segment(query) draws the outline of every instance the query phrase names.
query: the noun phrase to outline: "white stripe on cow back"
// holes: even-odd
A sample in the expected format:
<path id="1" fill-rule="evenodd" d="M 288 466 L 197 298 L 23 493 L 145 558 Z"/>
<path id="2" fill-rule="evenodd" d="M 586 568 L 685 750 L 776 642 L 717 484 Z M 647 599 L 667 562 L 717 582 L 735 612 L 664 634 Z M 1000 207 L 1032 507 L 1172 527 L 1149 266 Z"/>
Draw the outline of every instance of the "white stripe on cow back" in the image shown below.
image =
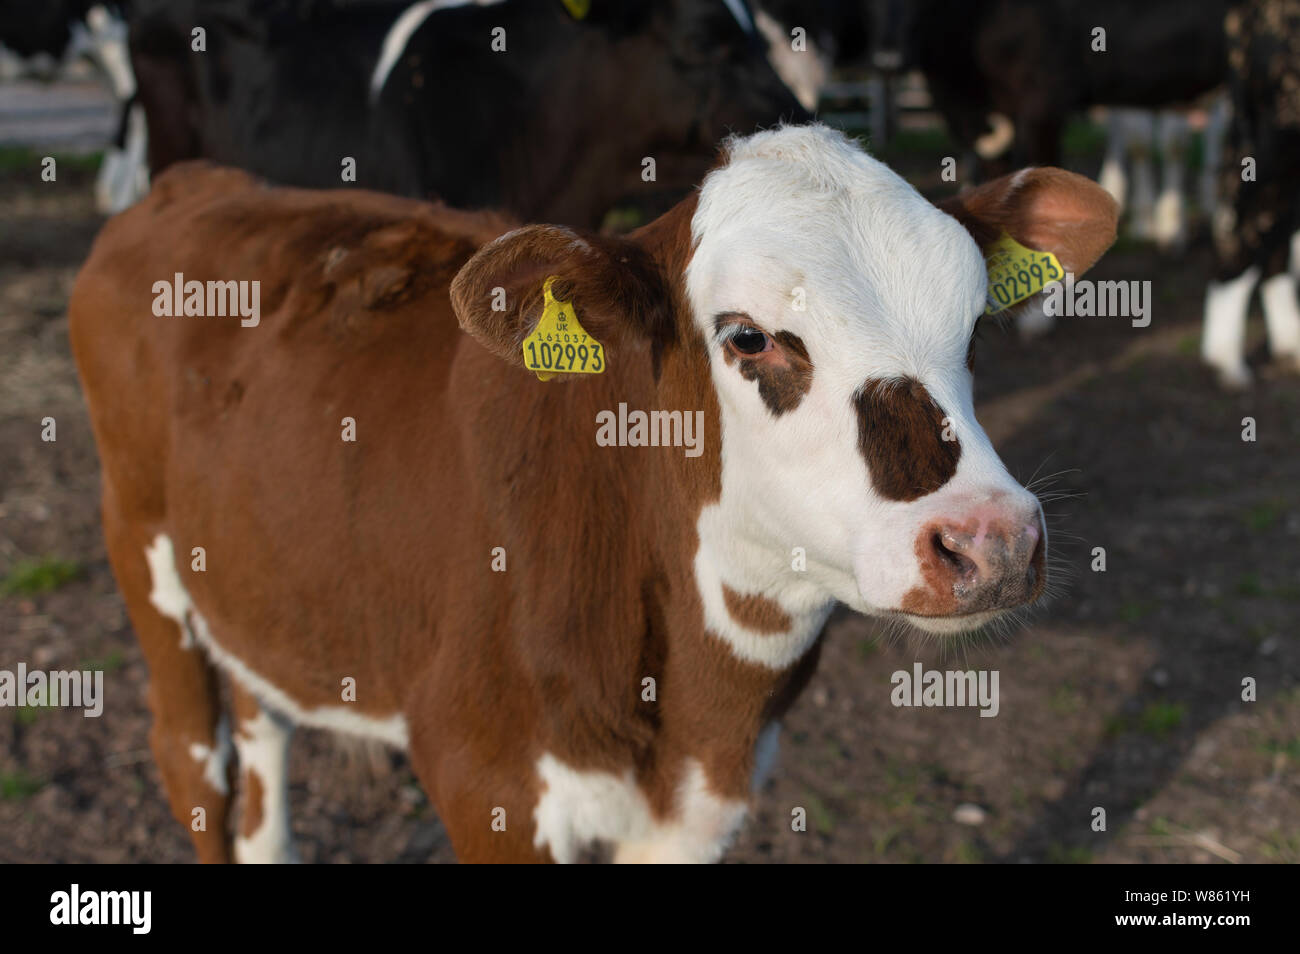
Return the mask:
<path id="1" fill-rule="evenodd" d="M 372 103 L 376 101 L 393 69 L 404 51 L 411 37 L 432 13 L 442 10 L 472 5 L 479 6 L 493 6 L 505 0 L 423 0 L 407 8 L 394 22 L 388 31 L 381 46 L 381 53 L 370 80 L 370 98 Z"/>
<path id="2" fill-rule="evenodd" d="M 266 705 L 298 724 L 375 739 L 402 749 L 407 747 L 408 737 L 405 719 L 399 712 L 385 719 L 359 714 L 346 705 L 305 709 L 284 691 L 221 646 L 213 637 L 207 622 L 194 605 L 176 570 L 172 541 L 164 534 L 158 534 L 145 552 L 152 580 L 150 600 L 160 613 L 178 624 L 182 632 L 182 646 L 188 647 L 196 643 L 205 651 L 210 660 Z"/>

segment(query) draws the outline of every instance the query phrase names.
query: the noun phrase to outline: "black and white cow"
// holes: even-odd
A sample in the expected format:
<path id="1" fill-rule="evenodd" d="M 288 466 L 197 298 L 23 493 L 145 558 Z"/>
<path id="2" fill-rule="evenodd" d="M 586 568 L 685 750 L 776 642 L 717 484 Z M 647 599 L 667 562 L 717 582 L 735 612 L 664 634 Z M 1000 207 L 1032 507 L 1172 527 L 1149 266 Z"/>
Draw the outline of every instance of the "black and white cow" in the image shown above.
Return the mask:
<path id="1" fill-rule="evenodd" d="M 986 174 L 1026 164 L 1058 164 L 1062 132 L 1071 113 L 1091 105 L 1158 107 L 1190 101 L 1223 83 L 1226 62 L 1222 26 L 1227 0 L 1148 0 L 1140 4 L 1119 0 L 908 0 L 898 28 L 906 33 L 906 60 L 923 71 L 932 97 L 958 144 L 982 158 Z M 1097 49 L 1097 28 L 1104 29 L 1104 51 Z"/>
<path id="2" fill-rule="evenodd" d="M 121 109 L 118 136 L 106 147 L 95 190 L 97 207 L 104 213 L 116 213 L 129 205 L 147 188 L 147 171 L 144 164 L 145 122 L 142 111 L 130 105 L 136 88 L 130 64 L 124 15 L 125 1 L 107 2 L 100 0 L 0 0 L 0 46 L 16 55 L 25 64 L 45 64 L 33 68 L 30 73 L 50 80 L 61 73 L 62 68 L 83 55 L 94 64 Z"/>
<path id="3" fill-rule="evenodd" d="M 1226 214 L 1214 227 L 1218 274 L 1207 290 L 1202 355 L 1227 388 L 1248 386 L 1252 378 L 1245 362 L 1245 328 L 1248 308 L 1255 286 L 1259 285 L 1272 357 L 1300 372 L 1300 304 L 1297 300 L 1297 273 L 1300 269 L 1300 116 L 1300 0 L 1247 0 L 1231 10 L 1225 23 L 1229 52 L 1229 85 L 1234 110 L 1221 178 Z"/>
<path id="4" fill-rule="evenodd" d="M 181 159 L 203 157 L 242 167 L 279 182 L 312 187 L 339 186 L 344 158 L 354 158 L 357 185 L 414 197 L 436 197 L 458 207 L 499 207 L 525 219 L 593 226 L 622 198 L 657 190 L 679 198 L 712 164 L 720 138 L 808 116 L 772 68 L 748 7 L 740 0 L 591 0 L 585 3 L 556 0 L 429 0 L 414 4 L 370 0 L 141 0 L 131 19 L 131 48 L 150 131 L 150 168 L 156 173 Z M 195 52 L 194 29 L 204 30 L 204 52 Z"/>
<path id="5" fill-rule="evenodd" d="M 43 54 L 55 61 L 61 61 L 73 46 L 77 25 L 83 21 L 88 11 L 96 4 L 97 0 L 43 0 L 39 3 L 28 0 L 0 0 L 0 44 L 21 58 L 32 58 Z"/>

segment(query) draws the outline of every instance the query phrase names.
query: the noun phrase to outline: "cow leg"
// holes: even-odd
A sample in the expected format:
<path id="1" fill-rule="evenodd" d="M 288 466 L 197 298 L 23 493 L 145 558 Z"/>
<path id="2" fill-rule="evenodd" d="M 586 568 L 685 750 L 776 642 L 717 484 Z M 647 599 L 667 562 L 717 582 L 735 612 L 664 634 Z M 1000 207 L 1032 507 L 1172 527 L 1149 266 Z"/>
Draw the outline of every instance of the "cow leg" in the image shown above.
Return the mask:
<path id="1" fill-rule="evenodd" d="M 1217 373 L 1222 386 L 1233 390 L 1250 385 L 1251 376 L 1245 362 L 1245 327 L 1251 294 L 1260 276 L 1260 267 L 1252 266 L 1236 277 L 1226 281 L 1209 283 L 1205 300 L 1202 357 Z"/>
<path id="2" fill-rule="evenodd" d="M 618 843 L 613 860 L 620 864 L 694 864 L 719 862 L 748 813 L 748 792 L 727 796 L 714 791 L 705 769 L 698 761 L 691 759 L 686 762 L 685 773 L 678 785 L 672 819 L 655 825 L 644 837 Z M 775 738 L 770 735 L 762 744 L 769 750 L 775 746 Z M 760 766 L 754 765 L 753 779 L 757 777 Z"/>
<path id="3" fill-rule="evenodd" d="M 1131 226 L 1133 234 L 1142 240 L 1151 240 L 1155 234 L 1155 179 L 1153 159 L 1155 135 L 1155 114 L 1145 110 L 1133 110 L 1130 117 L 1131 127 L 1128 143 L 1132 164 L 1133 193 L 1131 200 Z"/>
<path id="4" fill-rule="evenodd" d="M 463 863 L 540 863 L 554 860 L 543 847 L 535 845 L 536 815 L 542 786 L 536 765 L 535 736 L 527 730 L 543 721 L 520 700 L 501 696 L 492 718 L 466 718 L 466 712 L 477 712 L 479 704 L 453 675 L 449 680 L 439 679 L 436 667 L 417 681 L 419 686 L 405 713 L 409 732 L 408 752 L 412 766 L 442 821 L 458 860 Z"/>
<path id="5" fill-rule="evenodd" d="M 1122 216 L 1127 200 L 1127 183 L 1126 165 L 1128 130 L 1124 109 L 1110 108 L 1106 116 L 1107 142 L 1106 152 L 1097 182 L 1116 200 Z"/>
<path id="6" fill-rule="evenodd" d="M 1297 312 L 1297 300 L 1300 296 L 1300 229 L 1291 235 L 1288 267 L 1290 282 L 1289 294 L 1284 298 L 1280 287 L 1271 294 L 1278 297 L 1270 311 L 1270 294 L 1264 294 L 1264 305 L 1271 351 L 1275 359 L 1287 361 L 1293 370 L 1300 372 L 1300 316 Z M 1276 279 L 1269 279 L 1266 284 Z"/>
<path id="7" fill-rule="evenodd" d="M 216 674 L 178 618 L 165 612 L 180 576 L 163 562 L 172 556 L 169 544 L 165 553 L 153 545 L 151 536 L 123 517 L 106 479 L 102 506 L 105 539 L 109 557 L 150 673 L 148 702 L 153 718 L 149 739 L 174 817 L 189 830 L 199 861 L 209 863 L 228 862 L 230 845 L 227 830 L 230 746 L 228 724 L 221 707 Z"/>
<path id="8" fill-rule="evenodd" d="M 1262 281 L 1261 294 L 1271 354 L 1275 360 L 1289 364 L 1293 370 L 1300 371 L 1300 302 L 1297 298 L 1297 280 L 1292 273 L 1283 271 Z"/>
<path id="9" fill-rule="evenodd" d="M 1153 237 L 1158 247 L 1166 251 L 1179 251 L 1185 246 L 1187 238 L 1185 223 L 1184 174 L 1187 152 L 1188 124 L 1186 118 L 1176 110 L 1161 111 L 1156 118 L 1161 162 L 1161 189 L 1154 206 Z"/>
<path id="10" fill-rule="evenodd" d="M 1220 168 L 1230 114 L 1230 101 L 1226 93 L 1216 96 L 1208 112 L 1203 137 L 1203 166 L 1199 186 L 1201 213 L 1206 220 L 1211 220 L 1218 212 L 1218 204 Z"/>
<path id="11" fill-rule="evenodd" d="M 264 706 L 258 699 L 241 686 L 235 686 L 235 724 L 234 742 L 239 762 L 240 819 L 234 843 L 234 859 L 240 863 L 297 863 L 298 858 L 292 842 L 287 778 L 288 756 L 293 727 L 288 719 Z"/>

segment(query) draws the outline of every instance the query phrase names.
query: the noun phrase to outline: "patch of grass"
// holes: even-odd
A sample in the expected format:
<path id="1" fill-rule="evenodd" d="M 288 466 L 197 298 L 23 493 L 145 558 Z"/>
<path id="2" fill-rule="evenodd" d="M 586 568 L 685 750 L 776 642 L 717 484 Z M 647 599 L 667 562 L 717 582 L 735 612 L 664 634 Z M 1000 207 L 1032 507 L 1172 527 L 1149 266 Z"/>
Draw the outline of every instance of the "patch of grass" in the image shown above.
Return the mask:
<path id="1" fill-rule="evenodd" d="M 1196 357 L 1199 353 L 1200 343 L 1200 339 L 1198 334 L 1193 333 L 1182 336 L 1178 341 L 1176 345 L 1176 351 L 1180 356 L 1189 357 Z"/>
<path id="2" fill-rule="evenodd" d="M 25 705 L 17 707 L 14 711 L 14 716 L 18 724 L 26 726 L 34 724 L 44 711 L 50 707 L 46 706 L 32 706 Z"/>
<path id="3" fill-rule="evenodd" d="M 1167 819 L 1163 817 L 1157 817 L 1150 822 L 1148 828 L 1150 834 L 1157 836 L 1167 836 L 1171 834 L 1173 829 Z"/>
<path id="4" fill-rule="evenodd" d="M 955 158 L 959 158 L 956 152 L 956 145 L 942 127 L 921 129 L 900 129 L 888 145 L 888 153 L 892 156 L 919 156 L 928 157 L 951 155 Z"/>
<path id="5" fill-rule="evenodd" d="M 1010 800 L 1012 807 L 1018 810 L 1023 810 L 1029 807 L 1030 801 L 1028 796 L 1024 788 L 1017 784 L 1013 784 L 1010 791 Z"/>
<path id="6" fill-rule="evenodd" d="M 1186 715 L 1186 706 L 1181 703 L 1167 703 L 1158 702 L 1149 704 L 1138 717 L 1138 726 L 1141 731 L 1158 738 L 1163 738 L 1181 725 Z"/>
<path id="7" fill-rule="evenodd" d="M 1243 515 L 1243 521 L 1247 529 L 1253 532 L 1260 532 L 1267 531 L 1277 523 L 1282 515 L 1282 509 L 1274 500 L 1253 505 Z"/>
<path id="8" fill-rule="evenodd" d="M 601 230 L 622 234 L 633 230 L 645 224 L 646 216 L 644 210 L 633 206 L 625 206 L 611 209 L 606 215 L 602 223 Z"/>
<path id="9" fill-rule="evenodd" d="M 874 859 L 882 859 L 902 832 L 901 826 L 888 826 L 881 832 L 873 836 L 873 843 Z"/>
<path id="10" fill-rule="evenodd" d="M 1104 723 L 1103 732 L 1103 736 L 1108 739 L 1113 739 L 1129 730 L 1129 720 L 1122 714 L 1117 713 L 1108 716 Z"/>
<path id="11" fill-rule="evenodd" d="M 1271 589 L 1269 595 L 1279 599 L 1296 602 L 1300 602 L 1300 584 L 1287 583 Z"/>
<path id="12" fill-rule="evenodd" d="M 56 169 L 60 172 L 67 170 L 86 172 L 96 172 L 101 164 L 103 153 L 99 151 L 84 153 L 45 152 L 23 146 L 0 147 L 0 173 L 9 174 L 30 172 L 38 182 L 44 157 L 49 155 L 56 159 Z"/>
<path id="13" fill-rule="evenodd" d="M 1078 710 L 1080 703 L 1080 695 L 1068 685 L 1063 685 L 1054 690 L 1049 700 L 1049 706 L 1053 712 L 1060 714 L 1072 714 Z"/>
<path id="14" fill-rule="evenodd" d="M 955 862 L 961 864 L 977 864 L 983 862 L 983 853 L 977 844 L 967 841 L 960 841 L 952 848 Z"/>
<path id="15" fill-rule="evenodd" d="M 1075 118 L 1069 122 L 1063 136 L 1063 153 L 1072 156 L 1096 156 L 1104 152 L 1107 140 L 1107 134 L 1104 128 L 1084 118 Z"/>
<path id="16" fill-rule="evenodd" d="M 121 650 L 114 649 L 102 658 L 88 658 L 81 661 L 81 669 L 92 671 L 102 671 L 107 674 L 119 669 L 124 665 L 126 657 Z"/>
<path id="17" fill-rule="evenodd" d="M 1235 591 L 1239 596 L 1254 597 L 1264 596 L 1265 591 L 1258 574 L 1253 572 L 1240 575 L 1235 585 Z"/>
<path id="18" fill-rule="evenodd" d="M 1131 600 L 1126 602 L 1120 607 L 1118 615 L 1124 622 L 1137 623 L 1150 613 L 1157 606 L 1154 602 L 1139 600 Z"/>
<path id="19" fill-rule="evenodd" d="M 834 818 L 828 807 L 814 793 L 808 793 L 806 798 L 808 815 L 814 829 L 823 835 L 830 835 L 834 827 Z"/>
<path id="20" fill-rule="evenodd" d="M 44 787 L 44 781 L 18 768 L 15 772 L 0 773 L 0 799 L 7 800 L 24 799 L 34 794 Z"/>
<path id="21" fill-rule="evenodd" d="M 1263 836 L 1262 852 L 1271 860 L 1283 863 L 1296 863 L 1300 858 L 1300 835 L 1277 832 L 1272 832 Z"/>
<path id="22" fill-rule="evenodd" d="M 0 584 L 0 595 L 33 595 L 52 591 L 81 575 L 81 566 L 75 562 L 51 556 L 18 560 Z"/>
<path id="23" fill-rule="evenodd" d="M 1280 753 L 1285 754 L 1287 758 L 1300 763 L 1300 736 L 1286 740 L 1268 739 L 1257 747 L 1264 754 L 1273 755 Z"/>
<path id="24" fill-rule="evenodd" d="M 1069 846 L 1056 843 L 1048 846 L 1047 857 L 1049 862 L 1055 864 L 1089 864 L 1092 860 L 1092 852 L 1088 847 L 1077 845 Z"/>

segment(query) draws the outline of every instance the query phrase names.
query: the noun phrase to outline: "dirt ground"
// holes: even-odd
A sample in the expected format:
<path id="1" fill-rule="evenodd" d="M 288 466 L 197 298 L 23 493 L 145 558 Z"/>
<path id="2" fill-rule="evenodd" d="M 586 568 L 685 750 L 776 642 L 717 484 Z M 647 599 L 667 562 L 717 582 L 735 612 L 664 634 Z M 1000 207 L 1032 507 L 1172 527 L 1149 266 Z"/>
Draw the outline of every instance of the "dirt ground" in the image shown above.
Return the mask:
<path id="1" fill-rule="evenodd" d="M 1100 265 L 1096 278 L 1152 280 L 1155 303 L 1151 327 L 1138 330 L 1121 318 L 1066 319 L 1048 339 L 1026 344 L 1000 329 L 985 335 L 976 360 L 980 417 L 1016 477 L 1060 473 L 1048 491 L 1071 494 L 1049 504 L 1056 597 L 1009 637 L 959 644 L 883 637 L 878 625 L 849 613 L 834 616 L 819 673 L 788 719 L 781 758 L 729 860 L 737 862 L 1297 862 L 1300 854 L 1300 379 L 1267 369 L 1248 395 L 1223 395 L 1196 361 L 1201 296 L 1212 262 L 1204 246 L 1173 260 L 1123 242 Z M 99 528 L 96 456 L 69 349 L 65 306 L 77 270 L 100 223 L 91 205 L 89 169 L 61 169 L 57 185 L 40 183 L 36 167 L 11 164 L 0 172 L 0 581 L 25 557 L 59 557 L 80 567 L 77 577 L 48 593 L 0 597 L 0 668 L 104 669 L 108 704 L 98 720 L 69 709 L 0 709 L 0 862 L 179 862 L 193 860 L 186 832 L 170 817 L 147 745 L 146 671 L 108 567 Z M 402 756 L 305 730 L 294 742 L 291 773 L 294 829 L 304 861 L 453 861 L 446 837 Z M 997 669 L 1001 680 L 1001 714 L 981 719 L 975 709 L 905 709 L 890 705 L 891 674 L 917 661 L 928 667 Z M 1258 702 L 1241 701 L 1244 677 L 1258 680 Z M 41 441 L 41 419 L 57 419 L 57 441 Z M 1258 440 L 1242 441 L 1242 418 L 1255 418 Z M 1105 547 L 1106 572 L 1092 571 L 1093 547 Z M 806 810 L 808 831 L 791 831 L 795 808 Z M 1106 809 L 1106 831 L 1092 830 L 1094 807 Z M 1253 339 L 1262 339 L 1262 320 L 1254 314 Z"/>

